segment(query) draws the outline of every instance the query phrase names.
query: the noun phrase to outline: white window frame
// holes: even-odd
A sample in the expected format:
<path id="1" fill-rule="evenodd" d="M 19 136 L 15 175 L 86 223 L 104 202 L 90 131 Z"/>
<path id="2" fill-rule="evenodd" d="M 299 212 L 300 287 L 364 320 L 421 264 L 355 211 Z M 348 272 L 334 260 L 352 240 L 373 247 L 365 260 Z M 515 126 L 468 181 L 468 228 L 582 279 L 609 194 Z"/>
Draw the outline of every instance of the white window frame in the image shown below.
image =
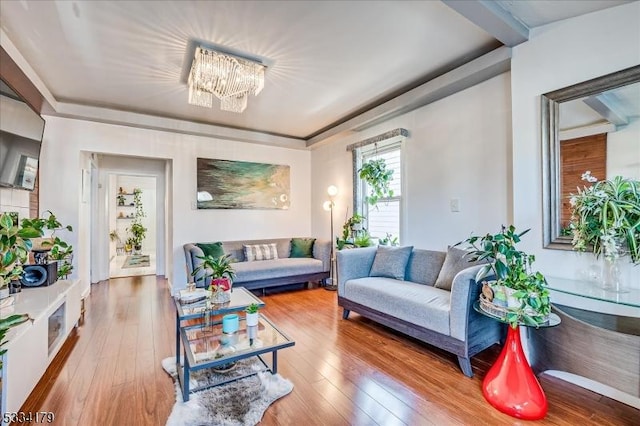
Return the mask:
<path id="1" fill-rule="evenodd" d="M 375 157 L 380 154 L 396 150 L 400 150 L 400 195 L 395 195 L 392 197 L 380 199 L 378 203 L 394 201 L 398 201 L 399 205 L 398 221 L 399 233 L 398 237 L 399 241 L 403 241 L 404 237 L 403 229 L 405 185 L 404 172 L 405 168 L 404 147 L 405 135 L 400 135 L 391 138 L 358 147 L 353 149 L 353 153 L 354 205 L 354 211 L 368 218 L 369 210 L 374 207 L 367 203 L 366 198 L 367 185 L 359 176 L 358 171 L 364 162 Z M 367 229 L 369 228 L 367 223 Z"/>

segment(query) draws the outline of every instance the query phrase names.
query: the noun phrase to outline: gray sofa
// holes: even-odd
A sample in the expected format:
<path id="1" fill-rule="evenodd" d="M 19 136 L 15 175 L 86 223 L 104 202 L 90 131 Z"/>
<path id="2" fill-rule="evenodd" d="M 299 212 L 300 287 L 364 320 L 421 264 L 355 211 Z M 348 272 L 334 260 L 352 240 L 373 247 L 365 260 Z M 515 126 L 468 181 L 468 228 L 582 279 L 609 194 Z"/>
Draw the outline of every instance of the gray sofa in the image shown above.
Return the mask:
<path id="1" fill-rule="evenodd" d="M 475 274 L 481 266 L 470 266 L 458 259 L 456 268 L 461 269 L 450 282 L 451 290 L 433 287 L 445 263 L 446 252 L 413 249 L 406 265 L 404 281 L 393 278 L 369 276 L 377 251 L 375 247 L 358 249 L 344 250 L 337 252 L 338 304 L 344 309 L 342 318 L 347 319 L 351 310 L 372 320 L 456 355 L 461 369 L 466 376 L 473 377 L 470 358 L 481 351 L 501 340 L 503 329 L 502 324 L 475 311 L 472 304 L 478 299 L 481 286 L 475 282 Z M 455 261 L 446 267 L 450 273 L 456 266 Z"/>
<path id="2" fill-rule="evenodd" d="M 279 238 L 279 239 L 226 241 L 222 245 L 225 254 L 230 254 L 234 261 L 233 266 L 236 276 L 233 282 L 233 286 L 240 286 L 250 289 L 264 289 L 270 287 L 324 280 L 329 277 L 330 261 L 330 241 L 316 240 L 313 247 L 313 258 L 290 258 L 291 238 Z M 204 256 L 203 251 L 194 243 L 188 243 L 183 246 L 185 254 L 187 274 L 189 282 L 195 282 L 197 287 L 203 287 L 205 274 L 203 270 L 194 277 L 192 273 L 203 261 L 196 256 Z M 267 244 L 275 242 L 279 259 L 247 262 L 244 255 L 243 245 Z"/>

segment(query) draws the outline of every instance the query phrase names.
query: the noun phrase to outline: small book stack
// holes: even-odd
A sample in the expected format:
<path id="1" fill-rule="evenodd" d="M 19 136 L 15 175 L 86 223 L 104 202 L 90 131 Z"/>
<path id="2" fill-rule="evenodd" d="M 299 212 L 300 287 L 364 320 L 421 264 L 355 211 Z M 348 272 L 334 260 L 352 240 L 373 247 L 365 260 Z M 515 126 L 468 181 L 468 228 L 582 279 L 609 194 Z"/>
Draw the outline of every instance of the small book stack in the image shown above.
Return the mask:
<path id="1" fill-rule="evenodd" d="M 189 304 L 199 302 L 205 300 L 209 294 L 208 290 L 202 289 L 188 290 L 180 290 L 179 295 L 179 299 L 181 303 L 185 304 Z"/>

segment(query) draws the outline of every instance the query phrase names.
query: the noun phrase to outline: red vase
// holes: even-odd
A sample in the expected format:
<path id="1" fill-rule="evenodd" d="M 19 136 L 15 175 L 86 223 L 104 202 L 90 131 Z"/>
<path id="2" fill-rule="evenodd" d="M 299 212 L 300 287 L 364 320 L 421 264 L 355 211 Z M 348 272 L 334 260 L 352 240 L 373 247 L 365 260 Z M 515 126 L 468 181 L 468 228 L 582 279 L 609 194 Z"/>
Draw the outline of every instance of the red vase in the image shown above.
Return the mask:
<path id="1" fill-rule="evenodd" d="M 544 418 L 548 409 L 546 397 L 524 354 L 520 338 L 519 327 L 514 328 L 509 325 L 506 342 L 497 360 L 488 372 L 483 381 L 483 395 L 490 404 L 500 411 L 516 418 L 527 420 L 536 420 Z"/>

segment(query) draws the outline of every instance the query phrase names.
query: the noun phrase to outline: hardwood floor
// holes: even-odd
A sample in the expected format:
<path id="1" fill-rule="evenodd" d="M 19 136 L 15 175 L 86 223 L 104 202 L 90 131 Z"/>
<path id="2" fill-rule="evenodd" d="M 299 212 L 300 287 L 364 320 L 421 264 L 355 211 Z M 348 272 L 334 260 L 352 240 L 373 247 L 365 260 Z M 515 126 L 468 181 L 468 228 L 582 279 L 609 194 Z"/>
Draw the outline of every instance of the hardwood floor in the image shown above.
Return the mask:
<path id="1" fill-rule="evenodd" d="M 266 306 L 263 312 L 296 342 L 295 346 L 279 352 L 279 372 L 294 383 L 293 392 L 272 405 L 264 415 L 263 425 L 501 425 L 524 424 L 579 425 L 638 425 L 640 411 L 544 374 L 540 380 L 549 400 L 549 413 L 543 421 L 523 422 L 505 415 L 492 408 L 482 397 L 481 380 L 500 350 L 496 345 L 471 360 L 475 377 L 471 379 L 462 376 L 454 356 L 400 335 L 352 313 L 350 320 L 342 320 L 336 301 L 336 293 L 317 288 L 263 296 Z M 93 286 L 84 322 L 69 340 L 25 405 L 22 411 L 51 411 L 56 414 L 56 425 L 164 425 L 175 400 L 173 382 L 160 366 L 161 359 L 174 355 L 174 306 L 163 280 L 150 276 L 113 279 Z"/>

